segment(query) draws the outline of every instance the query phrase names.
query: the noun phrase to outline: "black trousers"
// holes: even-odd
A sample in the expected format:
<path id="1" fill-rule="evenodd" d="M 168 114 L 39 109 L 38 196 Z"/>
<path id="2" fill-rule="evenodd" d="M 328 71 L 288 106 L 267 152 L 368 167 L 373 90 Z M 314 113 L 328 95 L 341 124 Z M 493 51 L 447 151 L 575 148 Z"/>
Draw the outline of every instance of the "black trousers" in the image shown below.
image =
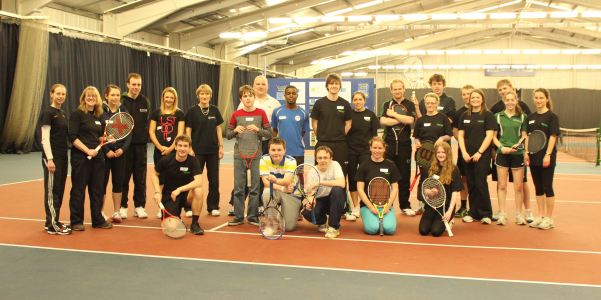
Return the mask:
<path id="1" fill-rule="evenodd" d="M 147 144 L 132 144 L 125 154 L 125 176 L 123 177 L 122 194 L 123 192 L 121 207 L 128 208 L 129 186 L 129 182 L 133 175 L 134 186 L 133 199 L 135 207 L 145 207 L 146 201 L 146 183 L 147 161 Z"/>
<path id="2" fill-rule="evenodd" d="M 85 192 L 87 187 L 90 204 L 92 226 L 100 226 L 106 222 L 101 214 L 103 203 L 103 199 L 104 191 L 103 187 L 104 179 L 104 157 L 100 154 L 88 161 L 86 154 L 78 150 L 73 149 L 71 153 L 71 177 L 72 187 L 70 193 L 70 222 L 72 225 L 83 224 L 84 220 L 84 210 Z"/>
<path id="3" fill-rule="evenodd" d="M 45 225 L 49 226 L 54 222 L 55 224 L 59 222 L 60 212 L 64 195 L 65 186 L 68 170 L 68 159 L 53 159 L 56 168 L 54 173 L 50 173 L 47 168 L 45 160 L 44 158 L 42 162 L 44 177 L 44 203 L 46 218 Z"/>
<path id="4" fill-rule="evenodd" d="M 553 183 L 554 175 L 555 164 L 553 164 L 546 168 L 539 166 L 530 166 L 531 173 L 533 180 L 535 188 L 535 192 L 536 196 L 541 196 L 545 195 L 547 197 L 554 197 Z"/>
<path id="5" fill-rule="evenodd" d="M 315 147 L 316 150 L 320 146 L 328 146 L 333 152 L 333 160 L 338 162 L 342 169 L 344 175 L 346 178 L 347 172 L 348 158 L 346 141 L 328 142 L 324 142 L 318 141 Z"/>
<path id="6" fill-rule="evenodd" d="M 348 186 L 350 192 L 357 192 L 357 182 L 355 178 L 359 165 L 366 160 L 370 158 L 370 153 L 365 153 L 363 154 L 348 154 L 348 169 L 347 167 L 348 174 Z"/>
<path id="7" fill-rule="evenodd" d="M 398 145 L 398 156 L 396 150 L 393 146 L 389 146 L 386 152 L 386 158 L 392 160 L 397 167 L 400 173 L 400 179 L 398 183 L 399 188 L 398 197 L 399 205 L 400 209 L 410 209 L 411 207 L 409 200 L 410 195 L 409 188 L 411 173 L 411 157 L 412 149 L 411 145 Z"/>
<path id="8" fill-rule="evenodd" d="M 297 166 L 304 163 L 304 156 L 292 156 L 295 158 L 297 165 Z"/>
<path id="9" fill-rule="evenodd" d="M 469 194 L 468 198 L 470 207 L 469 214 L 474 219 L 479 220 L 486 217 L 491 218 L 492 214 L 492 210 L 490 197 L 487 180 L 490 169 L 491 158 L 483 156 L 478 162 L 470 162 L 465 164 L 466 178 L 467 176 Z"/>
<path id="10" fill-rule="evenodd" d="M 112 187 L 112 193 L 121 193 L 123 190 L 123 180 L 125 173 L 125 156 L 123 155 L 117 158 L 109 158 L 105 157 L 104 180 L 104 188 L 105 194 L 107 188 L 109 179 L 109 175 L 112 175 L 112 181 L 111 179 Z"/>
<path id="11" fill-rule="evenodd" d="M 213 210 L 219 210 L 220 195 L 219 188 L 219 156 L 216 152 L 215 154 L 196 154 L 196 157 L 200 164 L 201 171 L 203 169 L 206 163 L 207 175 L 209 186 L 209 191 L 207 197 L 207 210 L 209 213 Z"/>
<path id="12" fill-rule="evenodd" d="M 441 216 L 430 207 L 428 206 L 425 210 L 420 220 L 419 227 L 419 233 L 424 236 L 431 233 L 433 236 L 437 237 L 443 234 L 446 229 L 442 220 Z"/>

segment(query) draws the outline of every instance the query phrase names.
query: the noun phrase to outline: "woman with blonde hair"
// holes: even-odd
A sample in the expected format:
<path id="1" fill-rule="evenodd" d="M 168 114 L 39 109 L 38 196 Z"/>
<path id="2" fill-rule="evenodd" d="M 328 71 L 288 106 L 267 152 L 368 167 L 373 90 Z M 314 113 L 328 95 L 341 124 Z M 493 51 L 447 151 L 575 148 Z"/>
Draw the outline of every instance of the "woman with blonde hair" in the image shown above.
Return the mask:
<path id="1" fill-rule="evenodd" d="M 95 150 L 103 138 L 104 127 L 102 101 L 99 91 L 94 86 L 88 86 L 83 91 L 80 97 L 80 106 L 71 114 L 69 124 L 69 138 L 73 145 L 71 152 L 71 175 L 72 187 L 70 193 L 70 219 L 72 230 L 77 231 L 84 231 L 84 209 L 85 191 L 87 187 L 90 200 L 92 227 L 107 229 L 112 228 L 112 224 L 107 222 L 102 215 L 104 171 L 104 155 L 99 155 L 100 150 Z"/>

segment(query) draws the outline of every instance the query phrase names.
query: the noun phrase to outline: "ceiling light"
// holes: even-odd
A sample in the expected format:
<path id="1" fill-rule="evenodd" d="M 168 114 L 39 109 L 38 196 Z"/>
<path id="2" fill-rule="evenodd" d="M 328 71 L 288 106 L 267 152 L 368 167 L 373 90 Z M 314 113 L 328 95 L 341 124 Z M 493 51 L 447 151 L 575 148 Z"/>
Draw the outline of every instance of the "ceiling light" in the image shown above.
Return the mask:
<path id="1" fill-rule="evenodd" d="M 492 13 L 488 16 L 490 16 L 490 19 L 514 19 L 516 18 L 516 14 L 514 13 Z"/>
<path id="2" fill-rule="evenodd" d="M 460 19 L 469 20 L 481 20 L 486 19 L 486 14 L 480 13 L 465 13 L 467 14 L 462 14 L 460 15 Z"/>
<path id="3" fill-rule="evenodd" d="M 348 16 L 347 19 L 350 22 L 370 22 L 372 19 L 373 18 L 369 15 L 358 15 L 354 16 Z"/>
<path id="4" fill-rule="evenodd" d="M 569 12 L 565 11 L 567 12 L 551 12 L 550 15 L 551 18 L 574 18 L 578 16 L 578 12 Z"/>
<path id="5" fill-rule="evenodd" d="M 432 14 L 431 16 L 432 20 L 455 20 L 459 18 L 460 17 L 456 14 Z"/>
<path id="6" fill-rule="evenodd" d="M 346 21 L 344 16 L 325 16 L 320 18 L 321 22 L 328 23 L 334 22 L 337 23 Z"/>
<path id="7" fill-rule="evenodd" d="M 381 22 L 399 21 L 400 20 L 400 16 L 398 15 L 376 15 L 375 18 L 376 21 Z"/>
<path id="8" fill-rule="evenodd" d="M 376 5 L 380 4 L 384 2 L 383 0 L 374 0 L 376 1 L 367 2 L 360 4 L 354 6 L 354 9 L 358 10 L 361 9 Z"/>
<path id="9" fill-rule="evenodd" d="M 523 12 L 519 15 L 521 19 L 542 19 L 547 17 L 547 13 L 545 12 Z"/>
<path id="10" fill-rule="evenodd" d="M 421 21 L 426 20 L 428 19 L 428 15 L 424 14 L 405 14 L 407 15 L 403 15 L 403 20 L 410 21 Z"/>

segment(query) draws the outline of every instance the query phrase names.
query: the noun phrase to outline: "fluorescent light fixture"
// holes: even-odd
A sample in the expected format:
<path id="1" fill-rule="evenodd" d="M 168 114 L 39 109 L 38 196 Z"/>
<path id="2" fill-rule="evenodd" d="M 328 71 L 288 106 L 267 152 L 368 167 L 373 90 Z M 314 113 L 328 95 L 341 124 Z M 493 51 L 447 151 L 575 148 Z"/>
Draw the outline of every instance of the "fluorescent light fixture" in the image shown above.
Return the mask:
<path id="1" fill-rule="evenodd" d="M 582 49 L 582 54 L 595 55 L 601 54 L 601 49 Z"/>
<path id="2" fill-rule="evenodd" d="M 541 69 L 541 66 L 539 65 L 527 65 L 526 68 L 529 69 L 534 70 Z"/>
<path id="3" fill-rule="evenodd" d="M 564 12 L 551 12 L 550 15 L 551 18 L 575 18 L 578 16 L 578 12 L 575 12 L 568 11 Z"/>
<path id="4" fill-rule="evenodd" d="M 343 56 L 351 56 L 355 53 L 352 51 L 344 51 L 344 52 L 340 54 Z"/>
<path id="5" fill-rule="evenodd" d="M 561 50 L 559 49 L 543 49 L 542 52 L 542 54 L 549 55 L 560 54 L 561 52 Z"/>
<path id="6" fill-rule="evenodd" d="M 266 45 L 266 42 L 260 42 L 262 43 L 257 43 L 246 46 L 242 48 L 241 49 L 239 53 L 242 55 L 249 53 L 257 49 Z"/>
<path id="7" fill-rule="evenodd" d="M 424 65 L 423 68 L 425 70 L 435 70 L 439 67 L 436 65 Z"/>
<path id="8" fill-rule="evenodd" d="M 486 14 L 482 13 L 467 13 L 465 14 L 461 14 L 459 17 L 464 20 L 481 20 L 486 19 Z"/>
<path id="9" fill-rule="evenodd" d="M 492 13 L 489 15 L 490 19 L 514 19 L 516 18 L 516 14 L 514 13 Z"/>
<path id="10" fill-rule="evenodd" d="M 284 2 L 288 0 L 266 0 L 266 4 L 269 6 L 271 6 L 279 4 Z"/>
<path id="11" fill-rule="evenodd" d="M 531 55 L 537 55 L 541 53 L 541 50 L 537 49 L 524 49 L 523 51 L 522 49 L 522 54 Z"/>
<path id="12" fill-rule="evenodd" d="M 409 50 L 409 55 L 416 55 L 414 56 L 421 55 L 426 55 L 426 51 L 424 50 Z"/>
<path id="13" fill-rule="evenodd" d="M 443 50 L 428 50 L 426 51 L 428 55 L 444 55 L 445 53 L 445 51 Z"/>
<path id="14" fill-rule="evenodd" d="M 403 16 L 403 20 L 410 21 L 421 21 L 426 20 L 428 19 L 428 15 L 424 14 L 406 14 L 404 15 Z"/>
<path id="15" fill-rule="evenodd" d="M 391 50 L 391 55 L 400 56 L 404 55 L 408 55 L 408 51 L 406 50 Z"/>
<path id="16" fill-rule="evenodd" d="M 377 65 L 370 65 L 369 64 L 368 69 L 372 70 L 376 70 L 380 69 L 381 66 Z"/>
<path id="17" fill-rule="evenodd" d="M 499 69 L 510 69 L 510 65 L 497 65 L 496 68 Z"/>
<path id="18" fill-rule="evenodd" d="M 337 23 L 346 21 L 344 16 L 325 16 L 320 18 L 321 22 L 328 23 L 333 22 Z"/>
<path id="19" fill-rule="evenodd" d="M 275 27 L 268 29 L 268 32 L 275 32 L 286 29 L 293 27 L 294 27 L 294 23 L 290 23 L 282 26 Z"/>
<path id="20" fill-rule="evenodd" d="M 255 31 L 253 32 L 246 32 L 242 33 L 241 39 L 244 40 L 253 40 L 257 39 L 266 38 L 267 36 L 267 32 L 263 31 Z"/>
<path id="21" fill-rule="evenodd" d="M 372 16 L 368 15 L 356 15 L 352 16 L 348 16 L 347 19 L 350 22 L 368 22 L 372 21 Z"/>
<path id="22" fill-rule="evenodd" d="M 304 34 L 310 32 L 314 30 L 312 29 L 306 29 L 308 30 L 303 30 L 296 32 L 294 32 L 284 36 L 285 37 L 291 37 Z"/>
<path id="23" fill-rule="evenodd" d="M 393 65 L 384 65 L 382 68 L 386 70 L 394 69 L 396 67 Z"/>
<path id="24" fill-rule="evenodd" d="M 459 17 L 457 14 L 449 13 L 446 14 L 432 14 L 431 16 L 432 20 L 455 20 L 459 18 Z"/>
<path id="25" fill-rule="evenodd" d="M 413 38 L 408 38 L 403 41 L 405 42 L 410 42 L 414 40 Z"/>
<path id="26" fill-rule="evenodd" d="M 571 67 L 575 70 L 582 70 L 587 68 L 587 65 L 574 65 Z"/>
<path id="27" fill-rule="evenodd" d="M 508 55 L 516 55 L 521 53 L 522 52 L 518 49 L 503 49 L 502 52 L 503 54 Z"/>
<path id="28" fill-rule="evenodd" d="M 374 1 L 366 2 L 361 4 L 355 5 L 354 8 L 355 9 L 357 10 L 369 7 L 380 4 L 384 2 L 384 0 L 376 0 Z"/>
<path id="29" fill-rule="evenodd" d="M 561 54 L 574 55 L 576 55 L 581 53 L 580 49 L 562 49 L 561 52 Z"/>
<path id="30" fill-rule="evenodd" d="M 375 17 L 375 21 L 382 22 L 400 21 L 400 16 L 398 15 L 376 15 Z"/>
<path id="31" fill-rule="evenodd" d="M 516 4 L 518 4 L 522 2 L 522 0 L 516 0 L 502 4 L 498 5 L 499 8 L 510 6 Z"/>
<path id="32" fill-rule="evenodd" d="M 467 68 L 466 65 L 454 65 L 453 64 L 452 69 L 457 70 L 463 70 Z"/>
<path id="33" fill-rule="evenodd" d="M 593 70 L 597 70 L 601 69 L 601 65 L 588 65 L 588 69 Z"/>
<path id="34" fill-rule="evenodd" d="M 521 19 L 542 19 L 547 17 L 547 12 L 523 12 L 519 15 Z"/>
<path id="35" fill-rule="evenodd" d="M 353 72 L 342 72 L 341 75 L 343 77 L 349 77 L 353 75 Z"/>
<path id="36" fill-rule="evenodd" d="M 334 16 L 344 14 L 353 11 L 353 8 L 351 7 L 347 7 L 349 8 L 346 8 L 335 11 L 328 13 L 324 14 L 327 16 Z"/>
<path id="37" fill-rule="evenodd" d="M 396 69 L 403 70 L 408 70 L 409 68 L 409 66 L 405 65 L 398 65 L 397 64 Z"/>
<path id="38" fill-rule="evenodd" d="M 555 67 L 559 70 L 567 70 L 572 69 L 572 66 L 570 65 L 558 65 Z"/>
<path id="39" fill-rule="evenodd" d="M 297 17 L 299 18 L 294 18 L 294 22 L 298 24 L 301 24 L 314 23 L 318 21 L 318 18 L 314 17 Z"/>
<path id="40" fill-rule="evenodd" d="M 464 54 L 469 55 L 480 55 L 482 54 L 482 50 L 473 49 L 471 50 L 464 50 Z"/>
<path id="41" fill-rule="evenodd" d="M 484 69 L 495 69 L 496 67 L 496 65 L 484 65 Z"/>
<path id="42" fill-rule="evenodd" d="M 485 49 L 487 50 L 483 50 L 483 54 L 490 55 L 498 55 L 502 54 L 502 50 L 498 49 Z"/>
<path id="43" fill-rule="evenodd" d="M 446 54 L 451 55 L 459 55 L 463 54 L 463 50 L 457 49 L 449 49 L 451 50 L 446 50 Z"/>
<path id="44" fill-rule="evenodd" d="M 372 51 L 372 55 L 382 56 L 386 56 L 390 55 L 390 51 L 389 50 L 379 49 L 380 50 L 376 50 Z"/>
<path id="45" fill-rule="evenodd" d="M 479 65 L 467 65 L 467 69 L 473 70 L 477 69 L 479 69 L 482 67 Z"/>
<path id="46" fill-rule="evenodd" d="M 268 21 L 271 24 L 285 24 L 293 22 L 291 18 L 269 18 Z"/>
<path id="47" fill-rule="evenodd" d="M 446 69 L 450 69 L 453 67 L 450 65 L 439 65 L 439 69 L 448 70 Z"/>
<path id="48" fill-rule="evenodd" d="M 556 69 L 556 66 L 554 65 L 542 65 L 541 68 L 547 70 L 551 70 Z"/>
<path id="49" fill-rule="evenodd" d="M 241 38 L 242 34 L 241 32 L 223 32 L 219 34 L 219 37 L 223 39 L 237 39 Z"/>
<path id="50" fill-rule="evenodd" d="M 366 72 L 356 72 L 354 75 L 357 77 L 365 77 L 369 74 Z"/>
<path id="51" fill-rule="evenodd" d="M 511 69 L 520 70 L 526 69 L 526 65 L 511 65 L 511 67 L 510 65 Z"/>
<path id="52" fill-rule="evenodd" d="M 601 11 L 585 11 L 581 13 L 581 16 L 584 18 L 601 18 Z"/>

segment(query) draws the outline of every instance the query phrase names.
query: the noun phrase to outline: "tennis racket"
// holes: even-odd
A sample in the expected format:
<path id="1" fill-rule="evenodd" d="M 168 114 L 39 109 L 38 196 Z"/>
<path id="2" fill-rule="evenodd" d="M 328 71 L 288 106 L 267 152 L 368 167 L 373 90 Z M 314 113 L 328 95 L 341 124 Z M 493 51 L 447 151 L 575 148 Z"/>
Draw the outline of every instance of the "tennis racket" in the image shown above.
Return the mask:
<path id="1" fill-rule="evenodd" d="M 391 189 L 390 183 L 385 178 L 381 177 L 376 177 L 371 179 L 368 185 L 368 196 L 370 201 L 374 207 L 378 210 L 379 226 L 379 232 L 380 236 L 383 236 L 383 221 L 384 211 L 387 207 L 390 199 Z"/>
<path id="2" fill-rule="evenodd" d="M 535 130 L 530 133 L 529 133 L 526 141 L 529 154 L 533 154 L 537 153 L 543 149 L 545 148 L 547 140 L 546 134 L 543 131 L 539 130 Z"/>
<path id="3" fill-rule="evenodd" d="M 285 221 L 281 212 L 278 208 L 280 199 L 276 200 L 276 196 L 274 195 L 273 184 L 274 183 L 270 183 L 270 197 L 264 210 L 259 215 L 259 229 L 261 233 L 266 239 L 273 240 L 280 239 L 285 231 Z"/>
<path id="4" fill-rule="evenodd" d="M 429 170 L 430 166 L 431 160 L 434 154 L 434 144 L 429 141 L 425 141 L 421 143 L 421 147 L 416 150 L 415 157 L 416 164 L 417 164 L 414 178 L 410 186 L 410 194 L 421 175 L 421 171 L 420 167 L 425 170 Z"/>
<path id="5" fill-rule="evenodd" d="M 187 228 L 183 221 L 178 217 L 174 216 L 166 210 L 162 202 L 157 200 L 157 203 L 162 213 L 162 218 L 161 225 L 163 233 L 169 237 L 174 239 L 178 239 L 184 237 L 187 231 Z"/>
<path id="6" fill-rule="evenodd" d="M 449 237 L 453 236 L 451 229 L 448 222 L 444 218 L 445 207 L 446 197 L 446 192 L 444 187 L 442 183 L 438 180 L 440 176 L 434 175 L 432 177 L 426 178 L 423 182 L 421 191 L 424 201 L 440 215 L 444 224 Z M 442 212 L 438 209 L 442 207 Z"/>
<path id="7" fill-rule="evenodd" d="M 401 123 L 398 124 L 392 127 L 393 135 L 394 133 L 396 147 L 395 150 L 395 154 L 398 155 L 398 147 L 400 136 L 403 130 L 405 129 L 406 125 Z M 405 116 L 409 114 L 407 109 L 404 105 L 400 104 L 396 104 L 395 101 L 391 101 L 390 104 L 389 108 L 393 110 L 397 113 Z"/>
<path id="8" fill-rule="evenodd" d="M 318 171 L 316 167 L 312 165 L 308 164 L 301 164 L 296 167 L 293 178 L 294 192 L 300 196 L 301 200 L 304 204 L 302 212 L 311 211 L 311 224 L 317 224 L 314 209 L 316 200 L 315 195 L 319 187 L 320 183 L 320 176 Z"/>
<path id="9" fill-rule="evenodd" d="M 252 162 L 254 158 L 258 155 L 259 151 L 259 142 L 257 134 L 254 132 L 246 129 L 243 133 L 239 134 L 238 144 L 238 148 L 240 156 L 244 161 L 246 168 L 247 176 L 247 187 L 251 187 L 252 180 L 251 179 L 251 172 Z"/>
<path id="10" fill-rule="evenodd" d="M 95 149 L 95 151 L 98 151 L 104 146 L 126 138 L 132 131 L 134 126 L 134 121 L 133 117 L 129 114 L 125 112 L 118 112 L 109 118 L 106 122 L 103 135 L 101 139 L 101 143 Z M 92 158 L 91 156 L 87 156 L 88 160 Z"/>

